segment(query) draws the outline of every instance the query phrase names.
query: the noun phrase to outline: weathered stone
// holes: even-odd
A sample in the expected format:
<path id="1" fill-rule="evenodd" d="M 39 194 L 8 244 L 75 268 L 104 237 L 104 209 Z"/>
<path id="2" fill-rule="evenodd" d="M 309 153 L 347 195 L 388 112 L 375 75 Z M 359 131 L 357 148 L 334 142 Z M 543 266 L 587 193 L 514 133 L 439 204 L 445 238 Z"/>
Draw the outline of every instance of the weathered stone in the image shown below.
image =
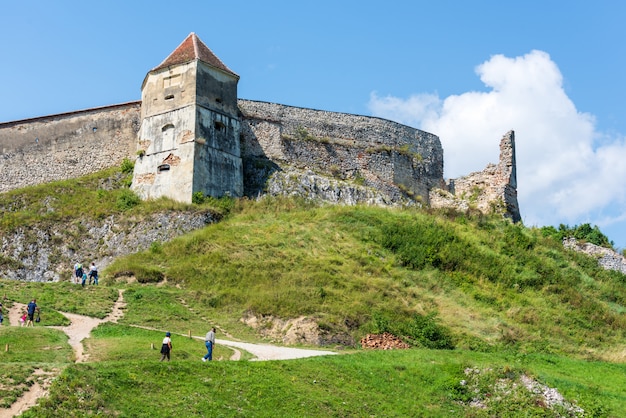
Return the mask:
<path id="1" fill-rule="evenodd" d="M 563 239 L 563 247 L 586 254 L 597 258 L 599 266 L 607 270 L 614 270 L 626 274 L 626 258 L 622 255 L 609 248 L 602 247 L 591 243 L 579 242 L 574 237 L 571 237 Z"/>
<path id="2" fill-rule="evenodd" d="M 3 174 L 0 192 L 35 184 L 80 176 L 119 164 L 124 157 L 136 160 L 132 188 L 143 198 L 166 196 L 185 202 L 191 202 L 193 193 L 200 191 L 211 196 L 223 195 L 256 197 L 263 194 L 303 194 L 309 198 L 339 203 L 420 204 L 436 207 L 452 207 L 462 211 L 475 208 L 484 212 L 499 212 L 517 222 L 521 219 L 517 198 L 514 133 L 510 131 L 500 142 L 500 161 L 480 172 L 445 182 L 443 176 L 443 151 L 438 136 L 380 118 L 300 108 L 236 98 L 238 77 L 192 34 L 169 57 L 146 76 L 142 88 L 142 101 L 27 120 L 0 124 L 0 169 Z M 300 185 L 292 182 L 293 177 L 302 180 Z M 283 173 L 301 173 L 292 176 Z"/>
<path id="3" fill-rule="evenodd" d="M 517 223 L 521 218 L 517 197 L 516 165 L 515 154 L 515 142 L 514 131 L 509 131 L 502 139 L 500 143 L 500 157 L 498 165 L 490 164 L 481 172 L 475 172 L 463 177 L 449 180 L 446 190 L 436 189 L 430 190 L 430 206 L 437 208 L 451 207 L 463 211 L 473 207 L 484 213 L 500 213 Z"/>

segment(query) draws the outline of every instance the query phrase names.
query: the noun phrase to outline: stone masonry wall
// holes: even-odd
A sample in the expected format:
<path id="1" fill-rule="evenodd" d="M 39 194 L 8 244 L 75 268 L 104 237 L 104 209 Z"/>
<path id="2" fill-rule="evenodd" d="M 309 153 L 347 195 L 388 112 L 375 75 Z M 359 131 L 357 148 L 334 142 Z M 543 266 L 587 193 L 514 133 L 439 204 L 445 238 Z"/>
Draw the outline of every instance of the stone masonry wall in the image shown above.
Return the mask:
<path id="1" fill-rule="evenodd" d="M 242 114 L 242 157 L 244 161 L 244 194 L 255 195 L 260 193 L 267 177 L 276 171 L 288 167 L 316 172 L 341 180 L 351 181 L 379 190 L 397 200 L 404 194 L 417 198 L 421 196 L 424 203 L 428 203 L 428 191 L 435 186 L 440 187 L 443 182 L 443 151 L 438 136 L 390 121 L 378 118 L 300 108 L 270 103 L 244 100 L 237 101 Z"/>
<path id="2" fill-rule="evenodd" d="M 119 164 L 125 158 L 134 158 L 137 147 L 136 143 L 138 130 L 140 125 L 140 101 L 122 104 L 0 124 L 0 170 L 1 174 L 0 192 L 36 184 L 81 176 Z"/>
<path id="3" fill-rule="evenodd" d="M 283 178 L 273 188 L 289 179 L 304 176 L 311 185 L 306 192 L 315 194 L 320 187 L 319 176 L 331 178 L 345 185 L 329 184 L 326 191 L 339 201 L 345 200 L 343 194 L 356 203 L 378 201 L 387 204 L 403 204 L 411 200 L 434 207 L 450 207 L 466 211 L 471 205 L 484 212 L 498 211 L 516 221 L 520 220 L 516 186 L 514 132 L 506 133 L 500 144 L 500 162 L 496 165 L 490 164 L 485 170 L 445 183 L 443 179 L 443 150 L 437 136 L 384 119 L 294 107 L 271 103 L 238 99 L 242 127 L 240 136 L 245 196 L 256 196 L 267 191 L 273 174 L 284 173 Z M 0 192 L 41 183 L 80 176 L 119 164 L 125 158 L 135 159 L 138 146 L 137 132 L 140 126 L 141 101 L 0 124 L 0 170 L 2 174 Z"/>
<path id="4" fill-rule="evenodd" d="M 449 180 L 447 190 L 437 189 L 431 190 L 430 195 L 431 206 L 439 208 L 444 207 L 452 207 L 461 211 L 465 211 L 472 207 L 484 213 L 496 212 L 501 213 L 515 222 L 521 221 L 521 217 L 517 197 L 515 146 L 514 131 L 509 131 L 502 139 L 500 143 L 500 158 L 498 164 L 488 164 L 483 171 L 475 172 L 463 177 Z"/>

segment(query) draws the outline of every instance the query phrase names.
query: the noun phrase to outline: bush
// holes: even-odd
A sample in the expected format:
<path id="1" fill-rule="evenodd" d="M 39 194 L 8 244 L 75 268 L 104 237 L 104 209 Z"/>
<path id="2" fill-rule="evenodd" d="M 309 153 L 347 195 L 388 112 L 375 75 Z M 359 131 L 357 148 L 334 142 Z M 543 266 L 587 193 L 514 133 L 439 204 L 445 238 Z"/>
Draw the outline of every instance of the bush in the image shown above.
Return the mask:
<path id="1" fill-rule="evenodd" d="M 141 200 L 134 192 L 128 189 L 123 189 L 119 195 L 116 201 L 116 205 L 117 209 L 121 211 L 125 211 L 130 209 L 140 204 Z"/>
<path id="2" fill-rule="evenodd" d="M 552 237 L 560 242 L 565 238 L 573 237 L 577 239 L 597 245 L 609 248 L 613 248 L 613 242 L 610 241 L 606 235 L 605 236 L 595 224 L 592 228 L 589 223 L 571 227 L 568 225 L 560 224 L 558 230 L 552 226 L 541 227 L 541 234 L 546 237 Z"/>
<path id="3" fill-rule="evenodd" d="M 134 167 L 134 162 L 130 160 L 126 157 L 122 162 L 120 168 L 121 172 L 125 174 L 129 174 L 133 173 Z"/>

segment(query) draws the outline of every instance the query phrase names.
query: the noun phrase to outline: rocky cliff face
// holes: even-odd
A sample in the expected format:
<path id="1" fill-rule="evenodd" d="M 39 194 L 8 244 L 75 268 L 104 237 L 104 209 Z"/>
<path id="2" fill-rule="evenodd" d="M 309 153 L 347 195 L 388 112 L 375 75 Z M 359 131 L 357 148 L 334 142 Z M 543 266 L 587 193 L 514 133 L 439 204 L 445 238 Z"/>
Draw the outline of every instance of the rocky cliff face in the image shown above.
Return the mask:
<path id="1" fill-rule="evenodd" d="M 123 219 L 118 216 L 112 216 L 102 220 L 76 220 L 69 224 L 55 224 L 48 226 L 35 226 L 21 228 L 10 234 L 3 235 L 0 239 L 0 277 L 28 281 L 49 281 L 70 280 L 74 263 L 79 262 L 85 265 L 95 262 L 100 269 L 104 268 L 116 257 L 149 248 L 153 242 L 163 242 L 219 220 L 217 216 L 211 212 L 168 212 L 155 214 L 141 220 Z"/>

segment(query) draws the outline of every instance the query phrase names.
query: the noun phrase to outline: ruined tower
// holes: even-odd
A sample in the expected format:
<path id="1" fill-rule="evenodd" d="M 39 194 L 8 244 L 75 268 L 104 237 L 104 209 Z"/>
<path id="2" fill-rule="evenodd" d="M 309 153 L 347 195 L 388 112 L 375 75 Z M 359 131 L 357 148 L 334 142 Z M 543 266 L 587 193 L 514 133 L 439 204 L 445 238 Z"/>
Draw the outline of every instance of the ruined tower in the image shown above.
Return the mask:
<path id="1" fill-rule="evenodd" d="M 229 69 L 198 37 L 195 33 L 191 33 L 162 63 L 147 73 L 142 86 L 141 125 L 139 132 L 137 158 L 131 187 L 143 200 L 164 196 L 183 202 L 191 202 L 194 194 L 201 191 L 204 196 L 220 197 L 226 195 L 237 197 L 243 194 L 243 177 L 239 138 L 240 130 L 237 102 L 237 84 L 240 77 Z"/>

